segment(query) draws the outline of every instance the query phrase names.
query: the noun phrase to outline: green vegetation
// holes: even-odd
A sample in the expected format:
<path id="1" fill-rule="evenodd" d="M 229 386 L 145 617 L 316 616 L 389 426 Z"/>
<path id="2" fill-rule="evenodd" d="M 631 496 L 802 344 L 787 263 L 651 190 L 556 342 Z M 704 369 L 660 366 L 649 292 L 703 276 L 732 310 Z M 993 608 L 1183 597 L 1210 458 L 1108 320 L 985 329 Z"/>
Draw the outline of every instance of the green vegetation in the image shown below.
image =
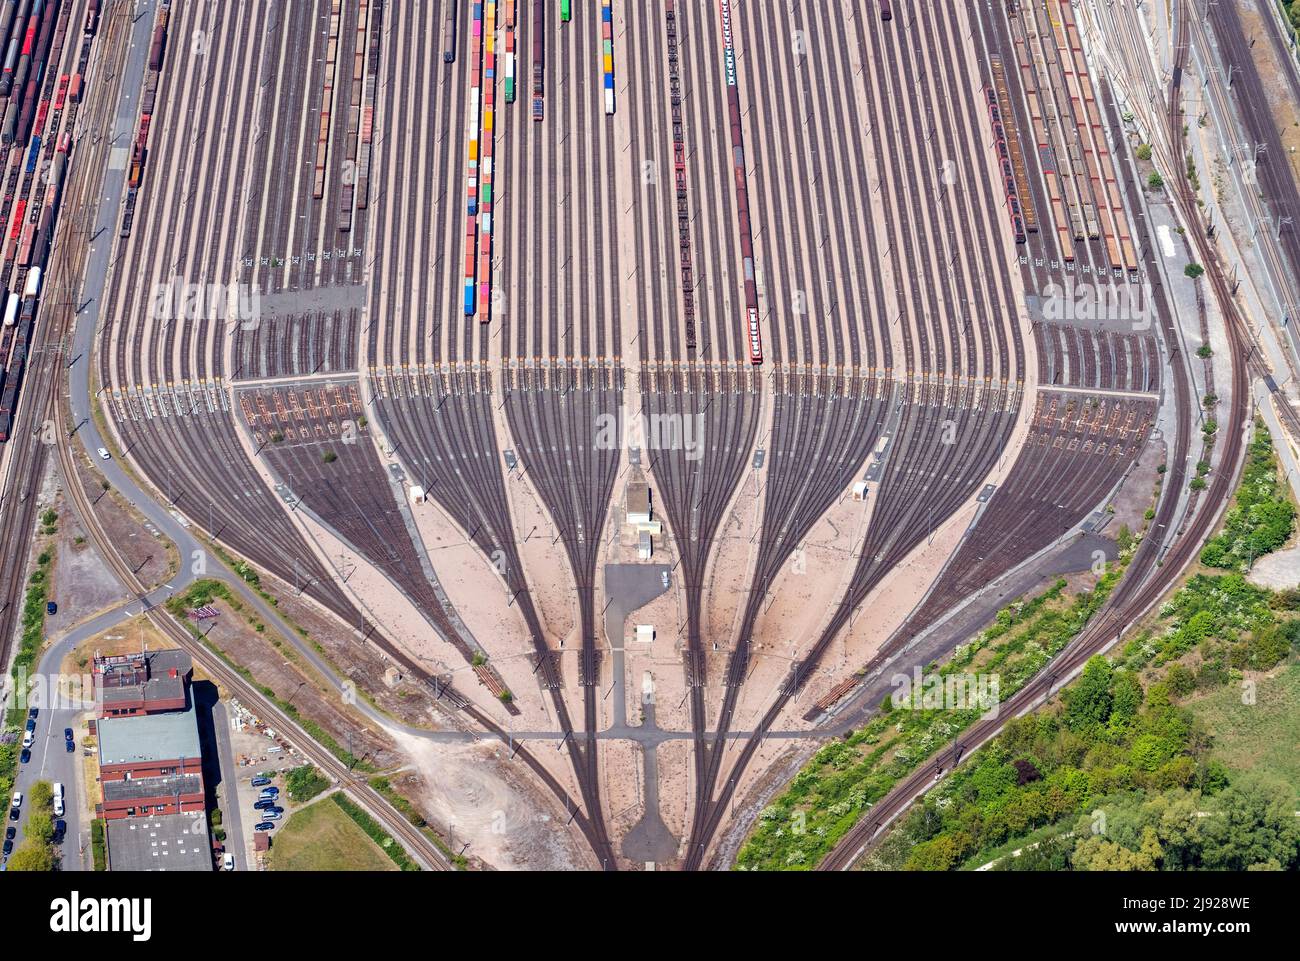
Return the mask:
<path id="1" fill-rule="evenodd" d="M 290 799 L 297 803 L 305 803 L 329 787 L 330 782 L 312 764 L 304 764 L 287 772 L 285 777 L 287 792 Z"/>
<path id="2" fill-rule="evenodd" d="M 759 815 L 759 823 L 738 854 L 737 868 L 754 870 L 799 870 L 812 868 L 874 803 L 897 782 L 985 712 L 977 706 L 961 710 L 896 709 L 888 698 L 878 716 L 844 739 L 824 746 L 802 770 L 784 793 Z M 1035 598 L 1014 603 L 1000 611 L 991 626 L 958 650 L 937 673 L 941 676 L 974 673 L 998 676 L 998 698 L 1006 700 L 1036 673 L 1079 632 L 1107 598 L 1123 569 L 1117 566 L 1103 574 L 1094 589 L 1067 596 L 1063 579 Z"/>
<path id="3" fill-rule="evenodd" d="M 326 450 L 322 455 L 322 461 L 327 464 L 335 462 L 337 459 L 337 454 L 331 450 Z"/>
<path id="4" fill-rule="evenodd" d="M 1188 263 L 1184 269 L 1185 276 L 1195 280 L 1204 274 L 1204 269 L 1201 265 L 1194 263 Z"/>
<path id="5" fill-rule="evenodd" d="M 268 860 L 270 867 L 277 871 L 392 871 L 397 869 L 392 860 L 370 840 L 344 809 L 326 800 L 320 800 L 292 814 L 275 834 Z"/>
<path id="6" fill-rule="evenodd" d="M 1294 815 L 1300 782 L 1300 764 L 1294 755 L 1300 688 L 1300 671 L 1294 662 L 1257 683 L 1268 692 L 1268 710 L 1256 709 L 1254 680 L 1240 690 L 1226 685 L 1245 669 L 1269 670 L 1290 654 L 1300 639 L 1300 620 L 1277 608 L 1297 603 L 1244 583 L 1239 575 L 1194 577 L 1160 613 L 1166 632 L 1154 642 L 1148 634 L 1128 644 L 1117 663 L 1095 656 L 1057 703 L 1037 713 L 1010 721 L 1002 734 L 917 805 L 876 856 L 875 866 L 924 870 L 969 869 L 994 860 L 1000 870 L 1286 869 L 1297 865 L 1300 828 Z M 1259 776 L 1254 762 L 1277 755 L 1279 773 Z M 1210 685 L 1221 689 L 1185 705 L 1178 701 Z"/>
<path id="7" fill-rule="evenodd" d="M 368 814 L 342 792 L 337 792 L 330 797 L 367 835 L 379 845 L 393 862 L 403 871 L 420 871 L 419 865 L 415 863 L 397 841 L 385 832 L 383 828 Z"/>
<path id="8" fill-rule="evenodd" d="M 1164 183 L 1163 179 L 1158 172 L 1152 171 L 1147 180 L 1147 187 L 1151 190 L 1159 190 L 1164 187 Z"/>
<path id="9" fill-rule="evenodd" d="M 52 810 L 53 792 L 51 783 L 47 781 L 38 781 L 28 790 L 25 802 L 28 811 L 23 830 L 23 840 L 9 858 L 8 869 L 12 871 L 54 871 L 58 861 L 57 852 L 53 843 L 54 829 Z"/>
<path id="10" fill-rule="evenodd" d="M 1135 151 L 1136 158 L 1141 161 L 1149 161 L 1152 156 L 1152 148 L 1150 144 L 1143 143 L 1138 145 Z"/>
<path id="11" fill-rule="evenodd" d="M 367 772 L 375 772 L 374 766 L 346 750 L 318 723 L 302 714 L 294 704 L 280 696 L 274 689 L 258 681 L 247 667 L 238 664 L 204 634 L 186 616 L 186 611 L 212 603 L 216 599 L 224 600 L 236 613 L 244 614 L 249 624 L 260 633 L 265 631 L 265 625 L 256 617 L 245 612 L 244 603 L 234 596 L 227 585 L 215 579 L 202 579 L 194 582 L 181 594 L 170 598 L 166 603 L 168 610 L 187 627 L 192 635 L 290 717 L 310 736 L 351 769 Z M 285 651 L 286 656 L 292 657 L 292 652 Z"/>
<path id="12" fill-rule="evenodd" d="M 374 777 L 369 780 L 370 786 L 378 792 L 414 826 L 440 849 L 456 867 L 463 870 L 467 867 L 468 861 L 464 856 L 453 852 L 422 815 L 408 799 L 396 791 L 387 777 Z"/>
<path id="13" fill-rule="evenodd" d="M 105 828 L 103 819 L 96 818 L 91 823 L 91 842 L 94 871 L 105 871 L 107 867 L 105 836 Z"/>
<path id="14" fill-rule="evenodd" d="M 1269 432 L 1258 422 L 1249 448 L 1241 480 L 1232 505 L 1226 513 L 1220 533 L 1208 541 L 1202 550 L 1200 560 L 1206 566 L 1230 570 L 1245 571 L 1261 556 L 1276 550 L 1286 544 L 1294 530 L 1296 511 L 1283 480 L 1279 475 Z"/>
<path id="15" fill-rule="evenodd" d="M 36 569 L 30 575 L 21 617 L 19 646 L 14 658 L 12 669 L 13 689 L 17 692 L 26 692 L 26 679 L 35 667 L 43 639 L 51 569 L 54 557 L 48 549 L 38 556 Z M 0 751 L 0 785 L 8 778 L 8 783 L 12 784 L 13 769 L 6 761 L 4 755 Z M 15 698 L 9 721 L 14 726 L 20 725 L 24 713 L 20 698 Z"/>

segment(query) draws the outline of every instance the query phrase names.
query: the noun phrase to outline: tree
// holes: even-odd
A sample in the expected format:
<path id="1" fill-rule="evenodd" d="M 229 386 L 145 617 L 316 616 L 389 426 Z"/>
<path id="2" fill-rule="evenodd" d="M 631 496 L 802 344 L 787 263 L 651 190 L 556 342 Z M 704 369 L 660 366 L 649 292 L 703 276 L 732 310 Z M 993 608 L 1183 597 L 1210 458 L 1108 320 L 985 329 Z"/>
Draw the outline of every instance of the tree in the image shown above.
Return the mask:
<path id="1" fill-rule="evenodd" d="M 1088 661 L 1080 678 L 1066 693 L 1067 702 L 1066 723 L 1071 730 L 1080 731 L 1095 725 L 1105 724 L 1109 717 L 1112 704 L 1110 686 L 1112 678 L 1112 667 L 1104 657 L 1097 655 Z"/>
<path id="2" fill-rule="evenodd" d="M 11 871 L 27 871 L 50 872 L 54 870 L 55 861 L 51 847 L 29 838 L 9 857 L 7 868 Z"/>
<path id="3" fill-rule="evenodd" d="M 1149 161 L 1152 156 L 1152 148 L 1150 144 L 1144 144 L 1139 144 L 1135 152 L 1136 158 L 1141 161 Z"/>
<path id="4" fill-rule="evenodd" d="M 1203 830 L 1202 866 L 1210 870 L 1242 871 L 1256 865 L 1265 865 L 1275 861 L 1284 869 L 1291 869 L 1297 863 L 1297 847 L 1300 842 L 1300 826 L 1285 791 L 1250 781 L 1230 786 L 1219 795 L 1218 816 L 1206 818 Z"/>
<path id="5" fill-rule="evenodd" d="M 1148 188 L 1152 190 L 1159 190 L 1164 187 L 1164 183 L 1163 179 L 1158 172 L 1153 171 L 1149 176 L 1147 182 Z"/>
<path id="6" fill-rule="evenodd" d="M 1076 870 L 1091 871 L 1151 871 L 1156 869 L 1155 859 L 1149 851 L 1145 836 L 1141 851 L 1134 851 L 1108 840 L 1097 834 L 1086 838 L 1078 843 L 1072 858 L 1073 865 Z"/>
<path id="7" fill-rule="evenodd" d="M 1187 264 L 1184 269 L 1185 275 L 1192 279 L 1196 279 L 1200 277 L 1204 274 L 1204 268 L 1198 264 L 1193 262 Z"/>
<path id="8" fill-rule="evenodd" d="M 50 782 L 42 780 L 33 784 L 28 793 L 28 801 L 33 810 L 42 810 L 51 806 L 53 801 L 53 790 Z"/>
<path id="9" fill-rule="evenodd" d="M 52 842 L 54 833 L 51 815 L 43 811 L 34 810 L 30 813 L 24 828 L 24 836 L 28 839 L 47 845 Z"/>

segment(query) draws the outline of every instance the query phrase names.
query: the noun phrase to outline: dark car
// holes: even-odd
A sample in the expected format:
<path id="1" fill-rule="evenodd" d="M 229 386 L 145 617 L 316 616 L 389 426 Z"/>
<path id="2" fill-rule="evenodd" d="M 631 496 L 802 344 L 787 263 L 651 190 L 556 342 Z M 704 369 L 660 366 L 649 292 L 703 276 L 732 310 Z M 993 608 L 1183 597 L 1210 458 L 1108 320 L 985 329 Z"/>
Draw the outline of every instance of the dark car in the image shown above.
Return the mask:
<path id="1" fill-rule="evenodd" d="M 3 843 L 3 856 L 5 857 L 9 856 L 13 849 L 14 845 L 12 840 L 5 840 Z"/>
<path id="2" fill-rule="evenodd" d="M 25 730 L 29 732 L 34 732 L 36 726 L 36 722 L 34 718 L 29 717 L 27 721 L 26 720 Z"/>
<path id="3" fill-rule="evenodd" d="M 58 609 L 57 603 L 51 600 L 47 602 L 46 609 L 48 615 L 52 616 L 56 614 Z"/>
<path id="4" fill-rule="evenodd" d="M 30 749 L 24 748 L 20 754 L 20 762 L 24 764 L 28 763 L 31 758 L 31 753 Z"/>
<path id="5" fill-rule="evenodd" d="M 13 826 L 7 826 L 5 832 L 5 840 L 12 840 L 16 837 L 17 828 Z"/>
<path id="6" fill-rule="evenodd" d="M 72 741 L 74 737 L 73 729 L 69 728 L 65 728 L 64 732 L 65 740 Z"/>
<path id="7" fill-rule="evenodd" d="M 265 798 L 254 802 L 253 807 L 255 811 L 259 811 L 274 807 L 275 803 L 273 799 Z"/>
<path id="8" fill-rule="evenodd" d="M 259 775 L 252 779 L 251 784 L 254 787 L 262 787 L 271 783 L 271 779 L 268 777 Z"/>
<path id="9" fill-rule="evenodd" d="M 28 718 L 35 719 L 39 714 L 39 708 L 35 707 L 30 707 L 28 711 Z"/>
<path id="10" fill-rule="evenodd" d="M 10 807 L 9 812 L 9 819 L 13 821 L 17 821 L 20 816 L 20 808 L 14 807 Z"/>
<path id="11" fill-rule="evenodd" d="M 66 821 L 59 819 L 54 822 L 52 841 L 56 844 L 61 844 L 65 838 L 67 828 Z"/>
<path id="12" fill-rule="evenodd" d="M 265 814 L 263 815 L 268 817 L 272 815 L 281 816 L 284 814 L 284 809 L 277 806 L 272 806 L 265 809 Z"/>
<path id="13" fill-rule="evenodd" d="M 271 831 L 276 827 L 275 823 L 270 821 L 265 821 L 255 824 L 255 830 L 261 832 Z"/>
<path id="14" fill-rule="evenodd" d="M 274 798 L 278 796 L 279 792 L 279 788 L 271 786 L 273 787 L 266 787 L 260 792 L 260 796 L 266 798 Z"/>
<path id="15" fill-rule="evenodd" d="M 75 742 L 72 740 L 65 740 L 65 753 L 73 753 L 75 749 Z"/>

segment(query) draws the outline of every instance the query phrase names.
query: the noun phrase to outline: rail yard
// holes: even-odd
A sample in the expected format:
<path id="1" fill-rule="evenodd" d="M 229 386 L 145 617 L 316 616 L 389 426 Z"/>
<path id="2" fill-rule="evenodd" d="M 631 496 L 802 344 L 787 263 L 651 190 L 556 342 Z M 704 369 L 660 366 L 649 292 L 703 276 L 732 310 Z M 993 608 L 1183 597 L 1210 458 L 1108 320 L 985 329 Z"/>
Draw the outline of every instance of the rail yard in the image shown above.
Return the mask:
<path id="1" fill-rule="evenodd" d="M 1260 254 L 1286 299 L 1300 236 L 1283 213 L 1299 194 L 1253 72 L 1240 107 L 1188 80 L 1211 30 L 1236 61 L 1250 58 L 1236 11 L 1195 14 L 1178 2 L 1127 13 L 1098 0 L 873 0 L 861 3 L 653 0 L 0 0 L 0 439 L 3 650 L 16 656 L 38 517 L 52 496 L 76 515 L 110 582 L 221 688 L 292 734 L 307 759 L 422 868 L 461 868 L 498 826 L 469 801 L 457 808 L 442 784 L 469 770 L 530 799 L 533 820 L 580 852 L 567 866 L 596 871 L 727 868 L 767 807 L 819 748 L 866 729 L 897 676 L 944 664 L 1011 602 L 1065 576 L 1074 587 L 1123 570 L 1094 617 L 1000 706 L 931 750 L 843 829 L 816 868 L 855 867 L 933 786 L 1137 628 L 1182 582 L 1234 496 L 1262 396 L 1296 450 L 1300 399 L 1289 385 L 1290 315 L 1271 318 L 1224 241 L 1234 203 L 1273 212 L 1276 235 Z M 213 575 L 267 612 L 270 627 L 312 664 L 320 690 L 357 705 L 411 762 L 368 779 L 334 738 L 160 604 L 77 477 L 98 476 L 123 504 L 156 504 L 182 564 L 165 578 L 169 597 Z M 1191 109 L 1241 119 L 1267 160 L 1258 197 L 1201 194 Z M 429 708 L 397 717 L 361 689 L 345 651 L 376 658 Z M 388 782 L 418 769 L 426 794 L 395 799 Z M 344 640 L 328 651 L 300 625 L 306 618 Z"/>

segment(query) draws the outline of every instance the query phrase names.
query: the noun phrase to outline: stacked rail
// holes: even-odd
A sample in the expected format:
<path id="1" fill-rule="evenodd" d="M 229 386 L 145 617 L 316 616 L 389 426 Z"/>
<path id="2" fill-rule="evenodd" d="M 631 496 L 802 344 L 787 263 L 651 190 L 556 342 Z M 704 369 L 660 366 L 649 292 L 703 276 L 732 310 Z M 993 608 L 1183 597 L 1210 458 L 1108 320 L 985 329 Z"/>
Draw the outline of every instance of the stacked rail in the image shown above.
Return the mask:
<path id="1" fill-rule="evenodd" d="M 153 33 L 137 132 L 133 147 L 119 236 L 126 239 L 131 234 L 138 194 L 142 181 L 148 154 L 148 139 L 157 97 L 158 86 L 164 61 L 170 10 L 170 0 L 165 0 L 159 11 Z"/>
<path id="2" fill-rule="evenodd" d="M 88 65 L 100 8 L 99 0 L 90 0 L 81 28 L 81 41 L 73 73 L 59 73 L 68 36 L 72 5 L 55 0 L 8 0 L 0 5 L 0 49 L 7 50 L 4 90 L 5 114 L 12 114 L 5 131 L 14 137 L 6 146 L 26 145 L 21 149 L 8 151 L 0 220 L 3 250 L 0 342 L 0 440 L 6 442 L 11 432 L 32 347 L 45 270 L 73 146 L 70 131 L 74 129 L 81 96 L 81 78 Z"/>
<path id="3" fill-rule="evenodd" d="M 746 317 L 746 332 L 751 365 L 762 365 L 763 353 L 759 318 L 751 225 L 750 220 L 740 103 L 731 15 L 730 0 L 719 0 L 719 11 L 721 19 L 725 78 L 728 97 L 729 122 L 732 145 L 743 270 Z"/>
<path id="4" fill-rule="evenodd" d="M 993 55 L 990 59 L 991 69 L 994 80 L 993 92 L 994 96 L 990 101 L 990 112 L 995 124 L 995 136 L 1000 122 L 1007 150 L 1014 174 L 1025 227 L 1028 233 L 1038 233 L 1039 227 L 1034 199 L 1026 167 L 1022 143 L 1010 97 L 1003 64 L 1000 57 Z"/>
<path id="5" fill-rule="evenodd" d="M 674 0 L 667 0 L 666 8 L 670 96 L 671 107 L 676 207 L 679 244 L 679 258 L 686 336 L 687 352 L 694 352 L 697 347 L 692 250 L 690 238 L 690 217 L 687 182 L 686 154 L 682 113 L 682 99 L 677 29 Z"/>
<path id="6" fill-rule="evenodd" d="M 331 0 L 331 11 L 326 49 L 325 69 L 323 75 L 322 102 L 315 159 L 313 199 L 321 199 L 324 194 L 330 137 L 332 126 L 332 109 L 339 40 L 342 0 Z"/>
<path id="7" fill-rule="evenodd" d="M 491 267 L 493 227 L 492 222 L 494 175 L 493 164 L 494 151 L 495 63 L 496 0 L 487 0 L 484 11 L 482 84 L 483 98 L 481 141 L 482 161 L 478 209 L 480 241 L 479 245 L 478 300 L 481 306 L 480 319 L 483 324 L 491 322 Z"/>

